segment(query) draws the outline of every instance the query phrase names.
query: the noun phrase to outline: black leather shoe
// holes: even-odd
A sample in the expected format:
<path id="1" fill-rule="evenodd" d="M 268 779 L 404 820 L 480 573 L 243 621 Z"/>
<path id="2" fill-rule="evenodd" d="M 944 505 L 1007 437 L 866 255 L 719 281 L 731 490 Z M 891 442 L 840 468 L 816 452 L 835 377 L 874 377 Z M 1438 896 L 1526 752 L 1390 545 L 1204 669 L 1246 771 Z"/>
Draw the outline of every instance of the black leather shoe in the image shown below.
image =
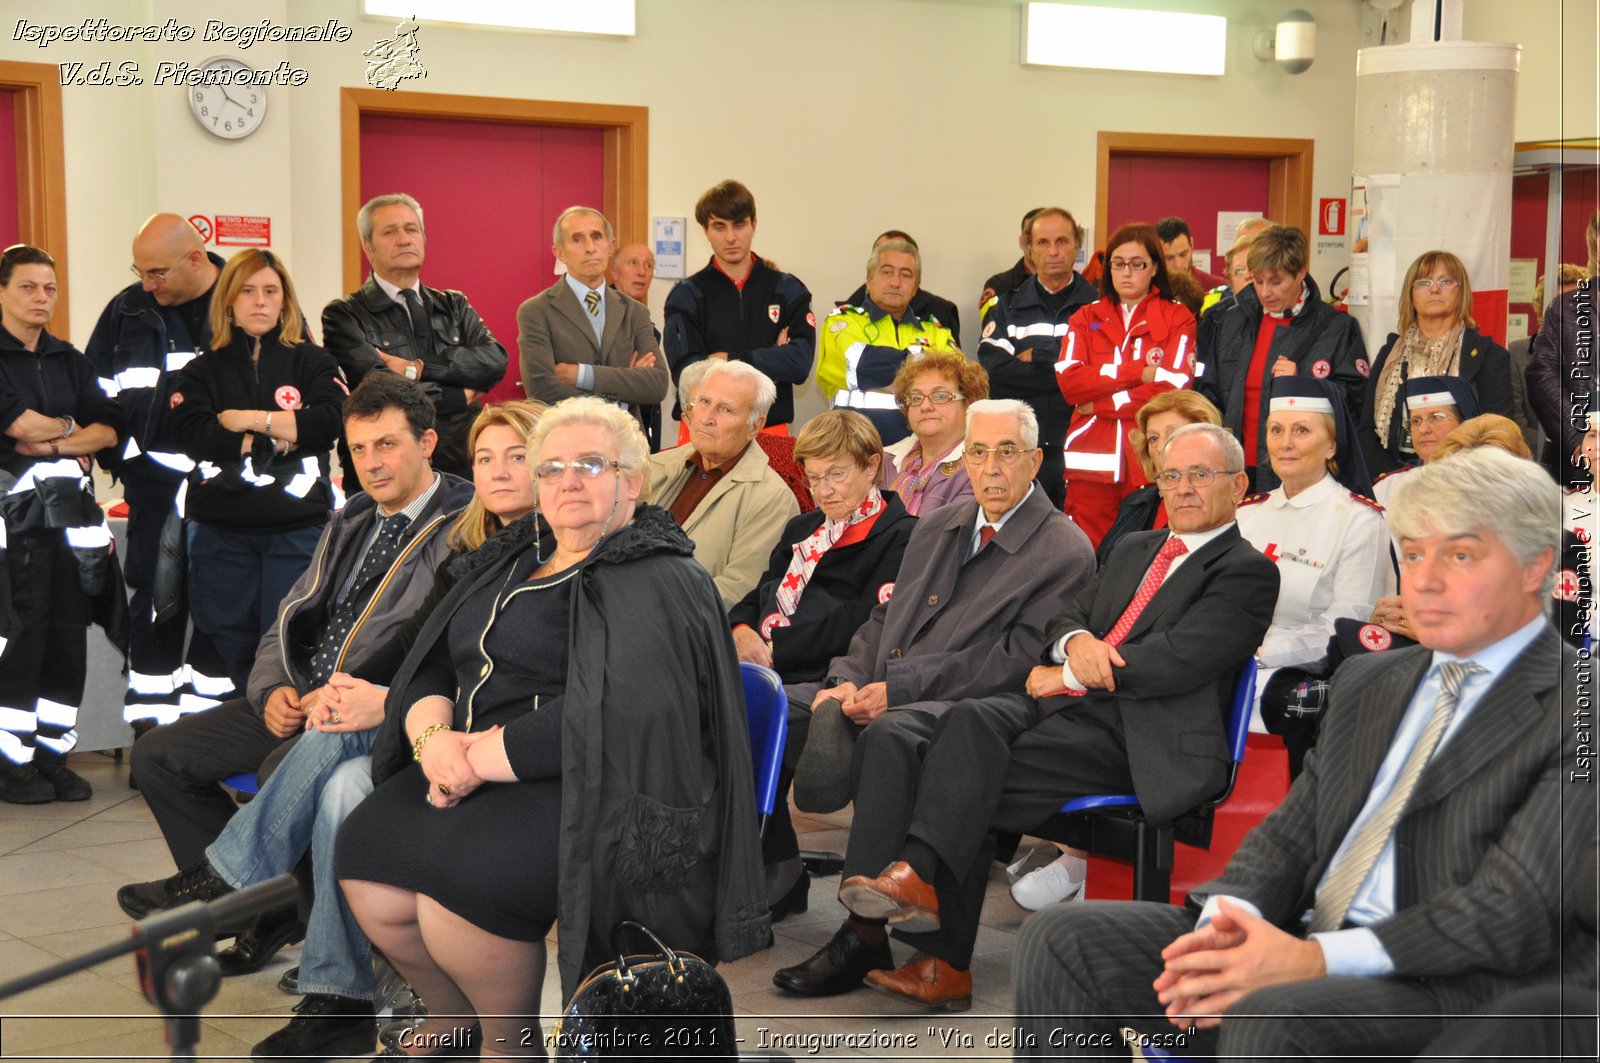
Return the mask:
<path id="1" fill-rule="evenodd" d="M 93 795 L 92 784 L 66 766 L 64 757 L 60 758 L 36 754 L 35 766 L 40 776 L 51 784 L 56 800 L 70 802 L 87 800 Z"/>
<path id="2" fill-rule="evenodd" d="M 859 987 L 868 971 L 879 969 L 892 970 L 894 966 L 889 942 L 885 940 L 875 945 L 868 945 L 846 922 L 822 950 L 801 964 L 778 970 L 773 977 L 774 984 L 781 989 L 806 996 L 826 996 L 842 994 Z"/>
<path id="3" fill-rule="evenodd" d="M 364 1054 L 371 1051 L 375 1043 L 375 1024 L 371 1002 L 324 994 L 309 994 L 295 1008 L 296 1015 L 286 1026 L 270 1035 L 252 1049 L 252 1058 L 270 1063 L 323 1059 Z"/>
<path id="4" fill-rule="evenodd" d="M 39 771 L 33 763 L 15 764 L 0 754 L 0 801 L 17 804 L 37 804 L 48 803 L 56 799 L 55 787 Z"/>
<path id="5" fill-rule="evenodd" d="M 232 945 L 218 952 L 216 956 L 224 977 L 253 973 L 267 964 L 284 947 L 304 940 L 307 926 L 298 919 L 296 906 L 289 905 L 261 914 L 251 926 L 236 938 Z"/>
<path id="6" fill-rule="evenodd" d="M 233 892 L 232 887 L 218 877 L 207 862 L 202 862 L 163 880 L 130 884 L 118 889 L 117 897 L 118 904 L 129 917 L 139 920 L 156 911 L 166 911 L 183 904 L 195 901 L 209 901 Z"/>
<path id="7" fill-rule="evenodd" d="M 295 965 L 284 972 L 278 983 L 278 989 L 287 994 L 297 996 L 299 995 L 298 979 L 299 975 L 299 966 Z"/>

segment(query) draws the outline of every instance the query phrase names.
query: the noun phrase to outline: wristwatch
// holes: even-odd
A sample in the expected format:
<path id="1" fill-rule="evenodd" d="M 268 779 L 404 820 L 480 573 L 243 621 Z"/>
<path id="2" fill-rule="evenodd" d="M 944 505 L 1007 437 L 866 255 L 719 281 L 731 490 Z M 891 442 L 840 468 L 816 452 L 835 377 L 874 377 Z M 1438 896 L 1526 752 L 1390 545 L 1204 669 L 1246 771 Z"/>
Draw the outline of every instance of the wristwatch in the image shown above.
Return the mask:
<path id="1" fill-rule="evenodd" d="M 58 418 L 62 428 L 62 438 L 68 438 L 77 430 L 78 426 L 73 417 L 67 415 Z"/>
<path id="2" fill-rule="evenodd" d="M 409 380 L 414 381 L 418 380 L 420 376 L 421 366 L 420 362 L 413 360 L 408 363 L 403 373 L 404 377 Z"/>

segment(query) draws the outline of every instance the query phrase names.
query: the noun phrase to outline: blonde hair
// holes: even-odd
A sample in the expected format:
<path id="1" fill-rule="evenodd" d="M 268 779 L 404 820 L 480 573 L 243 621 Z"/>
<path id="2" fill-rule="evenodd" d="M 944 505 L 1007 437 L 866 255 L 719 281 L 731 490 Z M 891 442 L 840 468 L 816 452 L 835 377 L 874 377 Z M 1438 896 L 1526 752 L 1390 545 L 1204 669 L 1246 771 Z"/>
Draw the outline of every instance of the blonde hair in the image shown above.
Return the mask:
<path id="1" fill-rule="evenodd" d="M 1190 424 L 1222 425 L 1221 413 L 1208 399 L 1191 390 L 1175 389 L 1157 394 L 1144 404 L 1135 415 L 1135 426 L 1129 430 L 1129 441 L 1144 470 L 1147 479 L 1154 481 L 1155 467 L 1148 454 L 1147 424 L 1151 418 L 1162 413 L 1173 412 L 1185 417 Z"/>
<path id="2" fill-rule="evenodd" d="M 1403 338 L 1415 322 L 1416 316 L 1413 300 L 1414 284 L 1419 277 L 1429 277 L 1436 268 L 1443 267 L 1445 273 L 1459 284 L 1460 297 L 1457 310 L 1457 321 L 1468 329 L 1478 327 L 1472 315 L 1472 293 L 1469 276 L 1464 264 L 1455 254 L 1442 250 L 1427 251 L 1415 260 L 1408 269 L 1402 282 L 1398 311 L 1397 333 Z"/>
<path id="3" fill-rule="evenodd" d="M 809 459 L 825 459 L 837 456 L 845 457 L 862 469 L 869 468 L 875 455 L 882 470 L 883 445 L 879 431 L 867 417 L 850 409 L 832 409 L 816 415 L 805 424 L 794 442 L 793 456 L 796 461 L 802 463 Z"/>
<path id="4" fill-rule="evenodd" d="M 1532 459 L 1532 454 L 1519 427 L 1510 419 L 1498 414 L 1484 414 L 1464 421 L 1451 431 L 1437 446 L 1431 460 L 1438 460 L 1460 451 L 1486 446 L 1495 447 L 1525 459 Z"/>
<path id="5" fill-rule="evenodd" d="M 486 429 L 496 426 L 511 427 L 527 444 L 548 406 L 536 400 L 518 400 L 483 408 L 470 427 L 467 439 L 467 451 L 470 461 L 480 437 Z M 447 544 L 452 550 L 463 552 L 475 550 L 504 526 L 502 519 L 485 507 L 480 496 L 476 492 L 448 531 Z"/>
<path id="6" fill-rule="evenodd" d="M 295 346 L 305 341 L 304 324 L 292 281 L 281 259 L 269 250 L 252 248 L 237 252 L 225 265 L 216 283 L 209 311 L 210 322 L 213 336 L 211 346 L 212 350 L 223 350 L 232 344 L 232 305 L 249 279 L 262 269 L 271 269 L 276 273 L 282 285 L 283 307 L 280 319 L 279 340 L 285 346 Z"/>

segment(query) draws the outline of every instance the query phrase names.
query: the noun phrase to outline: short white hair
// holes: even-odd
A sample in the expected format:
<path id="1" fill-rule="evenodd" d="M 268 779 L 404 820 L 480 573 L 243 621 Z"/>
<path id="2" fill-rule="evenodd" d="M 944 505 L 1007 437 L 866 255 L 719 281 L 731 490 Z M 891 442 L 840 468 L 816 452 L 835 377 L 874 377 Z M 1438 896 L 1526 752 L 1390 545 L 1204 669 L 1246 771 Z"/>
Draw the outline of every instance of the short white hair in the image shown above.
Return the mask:
<path id="1" fill-rule="evenodd" d="M 1243 472 L 1245 468 L 1245 460 L 1242 446 L 1232 432 L 1222 426 L 1205 423 L 1193 423 L 1183 426 L 1173 432 L 1162 446 L 1163 457 L 1176 440 L 1186 435 L 1201 433 L 1210 436 L 1222 452 L 1226 468 L 1218 471 L 1230 474 Z"/>
<path id="2" fill-rule="evenodd" d="M 591 396 L 579 396 L 564 400 L 551 407 L 543 414 L 528 441 L 527 449 L 534 463 L 538 462 L 543 447 L 549 435 L 558 428 L 577 426 L 594 426 L 606 430 L 616 441 L 619 461 L 628 473 L 639 474 L 649 457 L 649 446 L 637 419 L 625 409 L 613 403 Z"/>
<path id="3" fill-rule="evenodd" d="M 1546 550 L 1559 551 L 1563 509 L 1561 490 L 1540 465 L 1491 445 L 1464 450 L 1415 468 L 1397 482 L 1384 515 L 1391 535 L 1398 539 L 1420 539 L 1435 535 L 1446 537 L 1490 533 L 1504 543 L 1520 565 L 1532 563 Z M 1556 566 L 1553 561 L 1541 589 L 1543 604 L 1549 609 Z"/>
<path id="4" fill-rule="evenodd" d="M 614 232 L 612 224 L 601 211 L 590 207 L 578 205 L 569 207 L 559 214 L 553 226 L 552 233 L 552 245 L 560 247 L 562 240 L 561 228 L 564 221 L 569 217 L 576 214 L 587 213 L 597 216 L 600 220 L 607 240 L 614 242 Z"/>
<path id="5" fill-rule="evenodd" d="M 748 363 L 731 360 L 708 360 L 708 368 L 703 371 L 696 383 L 703 388 L 707 380 L 717 376 L 729 376 L 752 386 L 756 393 L 749 421 L 752 426 L 767 416 L 776 400 L 776 385 L 768 376 Z"/>
<path id="6" fill-rule="evenodd" d="M 1013 416 L 1019 421 L 1020 443 L 1030 451 L 1038 446 L 1039 433 L 1037 416 L 1031 405 L 1019 399 L 984 399 L 972 403 L 968 406 L 966 418 L 966 434 L 970 437 L 973 418 L 982 415 Z"/>
<path id="7" fill-rule="evenodd" d="M 710 359 L 700 359 L 687 366 L 681 371 L 678 382 L 678 396 L 680 405 L 686 408 L 693 403 L 695 394 L 701 381 L 714 362 Z"/>

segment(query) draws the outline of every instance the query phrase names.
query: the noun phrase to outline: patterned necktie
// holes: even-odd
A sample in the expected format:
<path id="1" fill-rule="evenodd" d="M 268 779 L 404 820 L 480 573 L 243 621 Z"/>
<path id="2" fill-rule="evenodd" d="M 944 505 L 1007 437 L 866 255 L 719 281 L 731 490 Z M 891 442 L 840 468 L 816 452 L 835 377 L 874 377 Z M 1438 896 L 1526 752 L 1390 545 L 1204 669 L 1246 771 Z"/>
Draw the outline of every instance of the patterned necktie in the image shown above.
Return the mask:
<path id="1" fill-rule="evenodd" d="M 335 670 L 342 647 L 367 600 L 367 596 L 360 593 L 376 576 L 387 568 L 398 551 L 400 541 L 410 523 L 410 517 L 398 514 L 387 518 L 379 517 L 380 527 L 344 599 L 338 603 L 325 627 L 312 661 L 311 684 L 313 689 L 324 685 Z"/>
<path id="2" fill-rule="evenodd" d="M 1157 592 L 1176 558 L 1187 553 L 1187 548 L 1179 537 L 1172 536 L 1163 544 L 1131 601 L 1104 640 L 1108 645 L 1117 646 L 1125 639 L 1144 609 Z"/>
<path id="3" fill-rule="evenodd" d="M 431 351 L 431 329 L 429 325 L 428 316 L 416 289 L 405 289 L 401 293 L 409 313 L 414 343 L 414 357 L 419 360 L 424 359 Z"/>
<path id="4" fill-rule="evenodd" d="M 598 291 L 591 290 L 587 292 L 584 299 L 587 310 L 591 317 L 598 317 L 600 308 L 601 296 Z"/>
<path id="5" fill-rule="evenodd" d="M 1404 763 L 1392 788 L 1373 815 L 1361 826 L 1336 866 L 1332 868 L 1316 892 L 1309 932 L 1335 931 L 1342 926 L 1354 897 L 1369 875 L 1392 835 L 1394 827 L 1453 716 L 1465 677 L 1485 671 L 1480 665 L 1469 662 L 1444 662 L 1440 666 L 1440 690 L 1427 723 Z"/>

